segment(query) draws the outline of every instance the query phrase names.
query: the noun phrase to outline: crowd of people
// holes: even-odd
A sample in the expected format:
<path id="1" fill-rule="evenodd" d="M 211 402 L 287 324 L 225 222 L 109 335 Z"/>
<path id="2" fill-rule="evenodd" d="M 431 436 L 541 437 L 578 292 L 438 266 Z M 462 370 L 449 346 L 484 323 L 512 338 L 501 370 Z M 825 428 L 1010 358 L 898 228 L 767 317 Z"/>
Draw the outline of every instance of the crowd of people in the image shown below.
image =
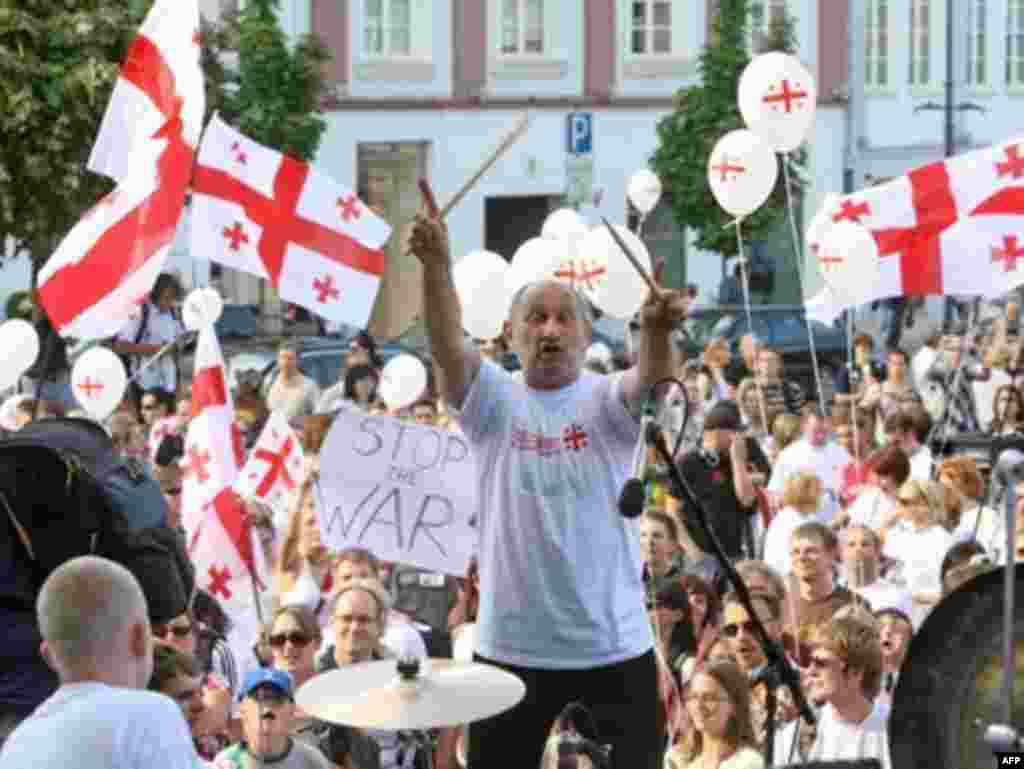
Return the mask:
<path id="1" fill-rule="evenodd" d="M 982 337 L 953 333 L 931 340 L 912 356 L 861 334 L 827 404 L 786 374 L 780 353 L 748 334 L 735 354 L 724 340 L 713 340 L 698 360 L 685 360 L 672 335 L 687 307 L 684 294 L 653 291 L 641 310 L 633 353 L 616 356 L 590 342 L 591 307 L 574 290 L 554 281 L 530 284 L 516 294 L 502 338 L 471 341 L 462 330 L 444 226 L 436 216 L 421 214 L 408 235 L 408 247 L 425 265 L 424 315 L 437 374 L 424 398 L 396 413 L 376 397 L 382 363 L 369 333 L 354 338 L 338 383 L 323 389 L 300 371 L 297 348 L 281 345 L 274 375 L 258 385 L 236 382 L 236 417 L 250 449 L 271 412 L 282 412 L 296 428 L 307 457 L 306 476 L 280 511 L 252 502 L 248 514 L 272 567 L 271 608 L 260 631 L 242 638 L 215 597 L 199 589 L 187 612 L 166 623 L 148 621 L 145 598 L 131 573 L 99 558 L 75 559 L 51 574 L 36 601 L 44 657 L 62 685 L 40 702 L 0 701 L 0 767 L 57 766 L 99 749 L 109 753 L 97 766 L 336 767 L 367 769 L 422 766 L 424 745 L 411 734 L 327 724 L 295 703 L 295 691 L 321 673 L 373 660 L 449 656 L 496 665 L 519 676 L 528 687 L 525 701 L 499 716 L 433 733 L 432 753 L 438 768 L 558 765 L 553 741 L 569 737 L 600 747 L 580 759 L 595 766 L 741 769 L 764 766 L 765 741 L 772 735 L 774 763 L 875 757 L 889 768 L 889 708 L 911 638 L 941 597 L 977 574 L 1007 561 L 1005 525 L 983 460 L 971 453 L 941 451 L 960 432 L 1013 436 L 1024 420 L 1014 335 L 1001 319 Z M 478 557 L 463 577 L 429 574 L 358 548 L 332 553 L 321 542 L 314 490 L 333 414 L 352 408 L 463 433 L 477 457 Z M 188 380 L 172 364 L 158 368 L 105 424 L 118 451 L 149 469 L 165 494 L 171 527 L 181 527 L 180 439 L 191 417 Z M 657 385 L 662 404 L 659 422 L 690 495 L 682 493 L 658 452 L 648 462 L 646 507 L 638 520 L 625 519 L 615 506 L 640 435 L 640 405 Z M 121 334 L 117 350 L 137 362 L 156 352 L 172 329 L 176 283 L 160 282 L 148 319 Z M 780 688 L 775 718 L 769 718 L 766 650 L 758 637 L 756 621 L 798 671 L 817 722 L 804 722 L 789 691 Z M 66 413 L 66 403 L 21 398 L 0 415 L 5 430 Z M 715 555 L 716 540 L 743 580 L 753 600 L 744 602 Z M 1017 515 L 1018 551 L 1024 550 L 1024 506 Z M 711 532 L 700 527 L 694 499 L 703 506 Z M 564 717 L 572 702 L 587 718 Z M 562 440 L 570 425 L 583 440 Z"/>

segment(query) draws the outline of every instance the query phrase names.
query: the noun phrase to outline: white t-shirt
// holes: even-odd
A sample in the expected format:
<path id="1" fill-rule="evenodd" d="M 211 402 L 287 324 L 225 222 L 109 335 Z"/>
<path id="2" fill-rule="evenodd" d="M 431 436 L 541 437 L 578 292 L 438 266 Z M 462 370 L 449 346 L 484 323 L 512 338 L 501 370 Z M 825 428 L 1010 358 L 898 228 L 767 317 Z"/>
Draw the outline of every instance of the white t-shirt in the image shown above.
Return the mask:
<path id="1" fill-rule="evenodd" d="M 1005 518 L 1003 513 L 988 507 L 977 506 L 963 512 L 959 523 L 953 534 L 953 540 L 958 543 L 975 538 L 985 549 L 988 555 L 998 564 L 1004 564 L 1006 559 L 1006 537 Z"/>
<path id="2" fill-rule="evenodd" d="M 902 575 L 913 596 L 938 596 L 942 594 L 941 579 L 941 564 L 948 550 L 954 543 L 953 536 L 940 526 L 935 525 L 920 529 L 908 525 L 891 529 L 888 534 L 883 550 L 884 554 L 902 562 Z"/>
<path id="3" fill-rule="evenodd" d="M 817 728 L 817 737 L 808 757 L 809 761 L 831 761 L 875 758 L 879 760 L 883 769 L 891 769 L 891 760 L 889 752 L 887 726 L 889 707 L 876 702 L 872 710 L 864 721 L 858 724 L 854 724 L 841 720 L 831 704 L 826 705 L 820 710 Z"/>
<path id="4" fill-rule="evenodd" d="M 933 348 L 922 346 L 913 357 L 911 364 L 911 370 L 913 379 L 913 383 L 918 392 L 923 392 L 928 382 L 927 373 L 934 363 L 938 356 L 938 352 Z"/>
<path id="5" fill-rule="evenodd" d="M 784 449 L 777 458 L 768 486 L 768 491 L 778 495 L 783 493 L 786 481 L 796 473 L 804 471 L 813 472 L 821 482 L 825 491 L 822 507 L 829 523 L 839 510 L 838 495 L 842 482 L 842 473 L 844 468 L 853 461 L 853 457 L 841 446 L 830 441 L 819 447 L 812 446 L 807 440 L 802 438 Z"/>
<path id="6" fill-rule="evenodd" d="M 763 555 L 763 560 L 781 575 L 786 577 L 791 571 L 790 539 L 793 532 L 804 523 L 815 521 L 828 525 L 828 517 L 822 510 L 805 514 L 798 511 L 790 505 L 780 510 L 771 523 L 766 534 Z"/>
<path id="7" fill-rule="evenodd" d="M 73 767 L 88 769 L 193 769 L 202 765 L 195 751 L 189 729 L 177 704 L 168 697 L 154 692 L 116 687 L 91 682 L 63 685 L 16 728 L 6 741 L 0 754 L 0 768 L 9 769 L 67 769 Z"/>
<path id="8" fill-rule="evenodd" d="M 719 769 L 763 769 L 764 763 L 762 754 L 758 751 L 752 748 L 745 746 L 733 754 L 727 759 L 718 764 Z M 704 765 L 698 760 L 687 765 L 686 769 L 700 769 Z"/>
<path id="9" fill-rule="evenodd" d="M 918 449 L 909 457 L 911 470 L 910 475 L 911 480 L 930 481 L 932 477 L 932 473 L 934 462 L 933 454 L 930 447 L 921 444 Z"/>
<path id="10" fill-rule="evenodd" d="M 163 311 L 149 302 L 144 331 L 137 343 L 163 346 L 179 337 L 185 330 L 183 324 L 172 311 Z M 157 388 L 175 392 L 178 384 L 174 352 L 168 350 L 161 358 L 140 373 L 136 382 L 143 390 Z M 125 326 L 117 336 L 117 341 L 135 345 L 143 319 L 141 311 Z M 130 355 L 131 373 L 150 359 L 151 355 Z"/>
<path id="11" fill-rule="evenodd" d="M 481 583 L 477 651 L 481 656 L 511 665 L 551 669 L 583 669 L 616 663 L 642 655 L 653 648 L 653 634 L 645 609 L 638 521 L 624 518 L 616 508 L 639 434 L 639 422 L 627 411 L 621 396 L 622 374 L 605 376 L 584 372 L 575 383 L 555 391 L 533 390 L 488 360 L 484 361 L 467 395 L 458 420 L 474 451 L 478 476 Z"/>
<path id="12" fill-rule="evenodd" d="M 879 532 L 885 519 L 894 511 L 897 505 L 897 500 L 877 487 L 866 487 L 857 497 L 847 510 L 851 525 L 866 525 L 876 532 Z"/>

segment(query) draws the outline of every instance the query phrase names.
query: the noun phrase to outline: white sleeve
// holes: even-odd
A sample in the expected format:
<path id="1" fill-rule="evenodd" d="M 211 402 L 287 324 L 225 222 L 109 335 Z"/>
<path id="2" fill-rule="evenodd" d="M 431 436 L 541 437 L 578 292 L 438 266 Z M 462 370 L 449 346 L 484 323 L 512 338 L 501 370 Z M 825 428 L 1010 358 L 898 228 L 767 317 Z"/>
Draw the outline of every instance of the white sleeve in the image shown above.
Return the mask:
<path id="1" fill-rule="evenodd" d="M 195 749 L 189 729 L 179 708 L 170 698 L 162 696 L 145 708 L 145 712 L 132 719 L 134 745 L 127 746 L 132 753 L 131 760 L 123 765 L 127 769 L 147 769 L 158 765 L 164 769 L 195 769 L 202 765 Z"/>
<path id="2" fill-rule="evenodd" d="M 140 330 L 142 321 L 142 313 L 140 312 L 119 331 L 115 338 L 116 341 L 125 343 L 134 344 Z"/>
<path id="3" fill-rule="evenodd" d="M 780 517 L 785 514 L 785 511 L 780 511 L 769 527 L 765 539 L 763 554 L 763 561 L 784 577 L 789 573 L 789 556 L 787 548 L 779 521 Z"/>

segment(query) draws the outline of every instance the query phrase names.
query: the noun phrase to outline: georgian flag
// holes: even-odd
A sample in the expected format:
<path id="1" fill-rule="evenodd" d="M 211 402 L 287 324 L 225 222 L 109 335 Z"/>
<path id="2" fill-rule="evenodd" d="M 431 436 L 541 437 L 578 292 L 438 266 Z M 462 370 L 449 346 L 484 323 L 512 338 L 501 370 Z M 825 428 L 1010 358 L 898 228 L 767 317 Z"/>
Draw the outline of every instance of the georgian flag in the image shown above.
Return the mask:
<path id="1" fill-rule="evenodd" d="M 248 461 L 235 482 L 235 490 L 244 498 L 257 498 L 267 504 L 276 512 L 287 511 L 293 491 L 303 482 L 304 453 L 299 439 L 283 414 L 276 411 L 271 414 L 249 457 Z"/>
<path id="2" fill-rule="evenodd" d="M 881 268 L 872 294 L 864 298 L 864 302 L 896 296 L 919 296 L 953 294 L 975 294 L 987 297 L 1000 296 L 1024 281 L 1024 138 L 923 166 L 884 184 L 836 199 L 826 214 L 834 221 L 851 220 L 869 228 L 879 246 Z M 808 311 L 827 323 L 847 308 L 826 290 L 808 300 Z M 811 238 L 807 249 L 813 260 L 817 245 Z"/>
<path id="3" fill-rule="evenodd" d="M 204 134 L 193 184 L 191 253 L 268 280 L 276 287 L 282 300 L 300 305 L 329 320 L 364 328 L 370 315 L 386 263 L 382 247 L 392 232 L 390 226 L 367 208 L 354 193 L 308 165 L 255 143 L 214 116 Z"/>
<path id="4" fill-rule="evenodd" d="M 94 147 L 89 169 L 110 175 L 118 181 L 118 187 L 78 221 L 40 271 L 37 282 L 41 304 L 60 335 L 86 341 L 106 338 L 118 332 L 145 302 L 166 261 L 181 214 L 189 181 L 205 103 L 198 44 L 199 15 L 196 0 L 158 0 L 132 43 Z"/>
<path id="5" fill-rule="evenodd" d="M 222 353 L 212 326 L 208 325 L 200 331 L 196 350 L 192 388 L 193 415 L 185 440 L 185 456 L 181 461 L 183 481 L 182 519 L 189 543 L 189 553 L 196 570 L 198 585 L 220 601 L 229 613 L 241 611 L 253 605 L 256 593 L 265 587 L 267 570 L 261 549 L 248 522 L 243 501 L 232 488 L 244 459 L 240 432 L 237 426 Z"/>
<path id="6" fill-rule="evenodd" d="M 155 138 L 172 114 L 180 116 L 182 139 L 193 149 L 198 145 L 205 108 L 204 80 L 200 66 L 200 18 L 197 0 L 156 0 L 130 46 L 92 149 L 87 167 L 92 172 L 109 177 L 118 182 L 130 176 L 140 151 L 152 155 Z"/>

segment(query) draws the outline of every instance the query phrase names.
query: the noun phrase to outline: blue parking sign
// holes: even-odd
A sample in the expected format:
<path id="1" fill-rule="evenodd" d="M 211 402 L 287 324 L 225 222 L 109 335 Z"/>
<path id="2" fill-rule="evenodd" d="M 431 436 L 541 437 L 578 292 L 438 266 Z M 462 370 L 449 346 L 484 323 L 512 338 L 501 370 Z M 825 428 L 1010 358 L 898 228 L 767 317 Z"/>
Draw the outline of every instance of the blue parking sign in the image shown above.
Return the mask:
<path id="1" fill-rule="evenodd" d="M 568 114 L 567 127 L 567 152 L 576 155 L 590 154 L 593 149 L 593 116 L 591 112 L 572 112 Z"/>

